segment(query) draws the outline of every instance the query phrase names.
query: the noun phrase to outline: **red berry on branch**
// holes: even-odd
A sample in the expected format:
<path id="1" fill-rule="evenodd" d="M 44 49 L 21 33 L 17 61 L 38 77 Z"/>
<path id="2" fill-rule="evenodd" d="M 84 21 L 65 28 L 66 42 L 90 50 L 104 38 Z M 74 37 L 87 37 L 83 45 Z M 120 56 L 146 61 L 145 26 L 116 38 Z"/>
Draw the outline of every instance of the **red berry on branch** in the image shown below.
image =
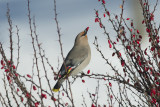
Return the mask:
<path id="1" fill-rule="evenodd" d="M 36 86 L 33 86 L 33 90 L 37 90 Z"/>
<path id="2" fill-rule="evenodd" d="M 124 67 L 125 63 L 124 59 L 123 61 L 122 59 L 121 62 L 122 67 Z"/>
<path id="3" fill-rule="evenodd" d="M 92 107 L 96 107 L 93 103 L 91 106 Z"/>
<path id="4" fill-rule="evenodd" d="M 130 18 L 125 19 L 128 20 L 130 20 Z"/>
<path id="5" fill-rule="evenodd" d="M 26 97 L 29 98 L 31 97 L 30 93 L 26 93 Z"/>
<path id="6" fill-rule="evenodd" d="M 31 75 L 27 74 L 27 76 L 28 78 L 32 78 Z"/>
<path id="7" fill-rule="evenodd" d="M 19 92 L 19 88 L 17 88 L 17 92 Z"/>
<path id="8" fill-rule="evenodd" d="M 102 0 L 102 3 L 105 4 L 105 0 Z"/>
<path id="9" fill-rule="evenodd" d="M 2 59 L 1 62 L 2 67 L 4 63 Z"/>
<path id="10" fill-rule="evenodd" d="M 83 83 L 85 83 L 85 80 L 82 80 Z"/>
<path id="11" fill-rule="evenodd" d="M 109 86 L 112 87 L 112 85 L 109 81 Z"/>
<path id="12" fill-rule="evenodd" d="M 22 98 L 24 97 L 21 97 L 21 101 L 22 103 L 24 99 Z"/>
<path id="13" fill-rule="evenodd" d="M 107 15 L 110 16 L 109 10 L 108 12 L 107 10 Z"/>
<path id="14" fill-rule="evenodd" d="M 99 22 L 99 19 L 97 18 L 95 18 L 95 22 Z"/>
<path id="15" fill-rule="evenodd" d="M 16 69 L 15 65 L 13 65 L 13 69 Z"/>
<path id="16" fill-rule="evenodd" d="M 99 16 L 98 11 L 96 11 L 96 16 Z"/>
<path id="17" fill-rule="evenodd" d="M 107 17 L 105 16 L 107 15 L 103 14 L 104 17 Z"/>
<path id="18" fill-rule="evenodd" d="M 88 70 L 87 73 L 88 75 L 90 72 L 90 70 Z"/>
<path id="19" fill-rule="evenodd" d="M 47 95 L 42 93 L 41 96 L 43 98 L 47 99 Z"/>

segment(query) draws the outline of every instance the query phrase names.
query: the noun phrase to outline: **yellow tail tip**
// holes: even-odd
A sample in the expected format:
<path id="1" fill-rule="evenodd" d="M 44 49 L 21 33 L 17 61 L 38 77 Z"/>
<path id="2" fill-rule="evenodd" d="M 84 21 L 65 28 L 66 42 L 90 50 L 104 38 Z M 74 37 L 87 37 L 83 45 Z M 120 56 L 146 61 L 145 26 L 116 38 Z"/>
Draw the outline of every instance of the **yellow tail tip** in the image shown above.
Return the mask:
<path id="1" fill-rule="evenodd" d="M 52 89 L 53 92 L 57 92 L 61 89 Z"/>

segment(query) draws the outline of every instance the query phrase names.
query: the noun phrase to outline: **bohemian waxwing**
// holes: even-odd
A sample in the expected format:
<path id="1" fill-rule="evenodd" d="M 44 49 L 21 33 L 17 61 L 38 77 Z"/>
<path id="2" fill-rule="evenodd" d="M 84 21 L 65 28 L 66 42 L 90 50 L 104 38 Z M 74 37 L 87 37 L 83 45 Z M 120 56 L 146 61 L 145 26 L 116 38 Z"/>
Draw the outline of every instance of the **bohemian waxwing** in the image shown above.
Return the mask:
<path id="1" fill-rule="evenodd" d="M 58 92 L 62 84 L 65 80 L 67 78 L 70 76 L 74 76 L 80 72 L 89 64 L 91 57 L 91 52 L 90 47 L 88 43 L 87 32 L 89 28 L 88 26 L 85 30 L 78 34 L 75 40 L 74 46 L 73 47 L 68 54 L 63 64 L 62 65 L 60 70 L 58 74 L 58 80 L 56 84 L 53 89 L 54 92 Z"/>

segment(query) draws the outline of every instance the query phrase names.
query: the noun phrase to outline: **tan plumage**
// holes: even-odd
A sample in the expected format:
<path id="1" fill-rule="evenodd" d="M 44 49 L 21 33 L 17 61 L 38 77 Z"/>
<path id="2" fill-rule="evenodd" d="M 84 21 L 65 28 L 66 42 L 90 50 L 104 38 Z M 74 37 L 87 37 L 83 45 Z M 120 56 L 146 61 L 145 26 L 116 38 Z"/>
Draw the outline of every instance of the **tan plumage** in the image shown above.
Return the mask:
<path id="1" fill-rule="evenodd" d="M 89 64 L 91 57 L 91 52 L 90 47 L 88 41 L 87 32 L 89 28 L 86 28 L 84 31 L 78 34 L 75 40 L 74 46 L 73 47 L 68 54 L 65 60 L 65 64 L 64 66 L 64 62 L 59 72 L 60 77 L 57 82 L 53 89 L 54 93 L 55 92 L 59 91 L 59 89 L 62 84 L 67 77 L 71 75 L 72 76 L 76 75 L 80 72 Z M 67 71 L 65 71 L 65 66 L 66 64 Z"/>

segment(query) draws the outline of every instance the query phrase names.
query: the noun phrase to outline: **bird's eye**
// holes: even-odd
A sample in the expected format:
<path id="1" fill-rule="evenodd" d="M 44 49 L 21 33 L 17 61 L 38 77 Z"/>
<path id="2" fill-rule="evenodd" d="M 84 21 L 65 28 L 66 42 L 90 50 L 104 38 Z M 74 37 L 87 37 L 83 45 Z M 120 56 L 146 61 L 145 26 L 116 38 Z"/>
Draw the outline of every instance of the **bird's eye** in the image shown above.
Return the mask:
<path id="1" fill-rule="evenodd" d="M 81 37 L 86 35 L 86 33 L 84 31 L 81 36 Z"/>
<path id="2" fill-rule="evenodd" d="M 85 33 L 81 36 L 85 36 L 86 34 Z"/>

